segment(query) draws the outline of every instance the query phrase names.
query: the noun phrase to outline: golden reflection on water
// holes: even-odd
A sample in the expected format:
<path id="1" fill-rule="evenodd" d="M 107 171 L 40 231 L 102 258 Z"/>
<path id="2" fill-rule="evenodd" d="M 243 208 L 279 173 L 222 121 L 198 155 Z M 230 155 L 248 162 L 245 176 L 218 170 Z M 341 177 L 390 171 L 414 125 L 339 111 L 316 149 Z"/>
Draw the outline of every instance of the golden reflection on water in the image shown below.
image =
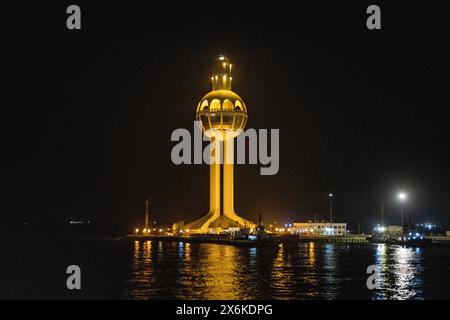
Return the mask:
<path id="1" fill-rule="evenodd" d="M 353 291 L 355 287 L 364 288 L 358 295 L 376 299 L 402 299 L 417 298 L 422 286 L 420 274 L 421 249 L 415 249 L 383 245 L 363 247 L 363 250 L 331 244 L 304 243 L 296 246 L 281 246 L 274 248 L 242 248 L 233 246 L 213 244 L 195 244 L 176 242 L 135 241 L 131 247 L 129 276 L 127 282 L 126 296 L 135 299 L 156 299 L 160 298 L 229 300 L 236 299 L 279 299 L 324 298 L 328 299 L 343 298 L 348 299 L 355 298 Z M 371 259 L 360 260 L 371 254 L 378 269 L 381 288 L 373 291 L 365 290 L 365 271 Z M 361 279 L 354 275 L 359 270 L 363 276 L 360 285 L 353 285 L 354 279 Z"/>
<path id="2" fill-rule="evenodd" d="M 151 262 L 152 241 L 145 241 L 143 244 L 143 257 L 146 261 L 144 262 L 149 263 Z"/>
<path id="3" fill-rule="evenodd" d="M 173 290 L 177 299 L 201 299 L 218 300 L 239 299 L 244 297 L 242 290 L 241 282 L 245 276 L 239 273 L 242 269 L 242 262 L 238 261 L 241 256 L 240 248 L 230 246 L 211 244 L 199 244 L 194 246 L 188 243 L 180 242 L 177 245 L 177 257 L 176 274 L 167 275 L 174 278 L 174 286 Z"/>
<path id="4" fill-rule="evenodd" d="M 278 252 L 273 262 L 271 276 L 271 285 L 274 291 L 280 293 L 279 299 L 286 299 L 293 294 L 294 290 L 293 282 L 294 276 L 294 270 L 292 262 L 292 257 L 290 253 L 285 249 L 283 243 L 279 247 Z"/>
<path id="5" fill-rule="evenodd" d="M 313 298 L 319 296 L 318 285 L 319 283 L 317 275 L 316 266 L 316 248 L 314 242 L 310 242 L 306 244 L 306 250 L 307 254 L 305 264 L 305 269 L 301 276 L 302 284 L 306 287 L 303 292 L 303 295 L 308 298 Z"/>
<path id="6" fill-rule="evenodd" d="M 316 259 L 315 258 L 315 246 L 314 242 L 309 242 L 308 245 L 308 265 L 310 268 L 314 268 L 315 266 Z"/>
<path id="7" fill-rule="evenodd" d="M 134 241 L 134 250 L 133 257 L 131 263 L 131 271 L 130 269 L 131 276 L 127 286 L 131 287 L 130 296 L 135 299 L 145 299 L 150 292 L 146 290 L 148 283 L 150 283 L 152 278 L 153 270 L 151 254 L 152 252 L 152 241 L 146 241 L 142 243 L 142 251 L 141 248 L 141 241 Z"/>
<path id="8" fill-rule="evenodd" d="M 191 244 L 189 243 L 185 243 L 184 258 L 185 258 L 187 262 L 189 262 L 191 258 L 190 253 L 191 255 Z"/>
<path id="9" fill-rule="evenodd" d="M 134 241 L 134 259 L 135 259 L 139 258 L 140 246 L 140 242 L 138 241 Z"/>
<path id="10" fill-rule="evenodd" d="M 223 300 L 236 299 L 240 296 L 237 292 L 237 288 L 239 288 L 239 279 L 236 277 L 239 269 L 241 267 L 238 262 L 239 248 L 232 246 L 215 245 L 217 246 L 211 250 L 206 249 L 206 257 L 204 265 L 202 269 L 203 275 L 203 281 L 207 289 L 204 292 L 204 299 Z"/>

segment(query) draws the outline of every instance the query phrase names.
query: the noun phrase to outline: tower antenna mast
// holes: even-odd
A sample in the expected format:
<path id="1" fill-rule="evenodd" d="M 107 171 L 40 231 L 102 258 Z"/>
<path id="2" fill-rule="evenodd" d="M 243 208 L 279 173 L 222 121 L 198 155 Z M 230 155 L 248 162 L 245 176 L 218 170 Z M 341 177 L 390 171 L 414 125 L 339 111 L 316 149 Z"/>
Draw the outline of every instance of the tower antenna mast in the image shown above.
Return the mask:
<path id="1" fill-rule="evenodd" d="M 148 231 L 149 225 L 149 207 L 151 202 L 151 198 L 152 197 L 148 196 L 145 201 L 145 229 L 147 229 Z"/>

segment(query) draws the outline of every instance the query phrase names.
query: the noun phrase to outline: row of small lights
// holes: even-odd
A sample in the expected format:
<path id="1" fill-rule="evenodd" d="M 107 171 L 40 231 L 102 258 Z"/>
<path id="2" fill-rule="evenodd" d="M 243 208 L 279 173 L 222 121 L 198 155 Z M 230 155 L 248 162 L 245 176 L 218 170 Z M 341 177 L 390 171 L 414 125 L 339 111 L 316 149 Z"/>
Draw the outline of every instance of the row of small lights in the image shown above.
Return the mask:
<path id="1" fill-rule="evenodd" d="M 145 228 L 141 231 L 145 234 L 146 233 L 150 233 L 152 230 L 152 229 L 148 228 L 148 229 Z M 135 231 L 135 233 L 139 233 L 140 229 L 139 231 L 139 228 L 136 228 Z M 163 232 L 163 229 L 160 229 L 157 231 L 162 232 Z M 158 229 L 154 228 L 153 228 L 153 231 L 155 231 Z M 167 231 L 170 231 L 170 228 L 167 228 Z"/>
<path id="2" fill-rule="evenodd" d="M 291 228 L 275 228 L 275 231 L 278 232 L 286 232 L 284 231 L 290 232 L 291 230 Z"/>
<path id="3" fill-rule="evenodd" d="M 292 224 L 285 224 L 285 228 L 275 228 L 275 231 L 278 232 L 286 232 L 284 231 L 290 232 L 292 227 Z"/>
<path id="4" fill-rule="evenodd" d="M 212 80 L 218 80 L 218 75 L 214 75 L 216 76 L 212 76 L 211 79 Z M 226 81 L 227 76 L 225 75 L 223 75 L 223 81 Z M 232 81 L 232 77 L 230 75 L 230 81 Z"/>
<path id="5" fill-rule="evenodd" d="M 411 236 L 413 240 L 415 240 L 419 238 L 422 240 L 423 238 L 423 236 L 418 233 L 414 233 L 416 234 L 414 235 L 410 232 L 408 236 L 408 238 L 404 237 L 403 238 L 404 241 L 406 241 L 406 239 L 411 240 Z M 402 239 L 400 236 L 399 238 L 400 242 Z"/>
<path id="6" fill-rule="evenodd" d="M 226 58 L 222 56 L 221 57 L 220 55 L 219 60 L 223 61 Z M 227 65 L 227 63 L 225 62 L 223 62 L 223 68 L 225 69 Z M 225 81 L 226 81 L 227 76 L 225 74 L 223 77 L 224 82 Z M 232 64 L 229 64 L 230 71 L 231 73 L 232 65 Z M 215 74 L 215 79 L 218 80 L 218 76 L 216 75 Z M 214 80 L 214 77 L 211 77 L 211 80 Z M 230 80 L 231 82 L 232 78 L 230 75 Z"/>

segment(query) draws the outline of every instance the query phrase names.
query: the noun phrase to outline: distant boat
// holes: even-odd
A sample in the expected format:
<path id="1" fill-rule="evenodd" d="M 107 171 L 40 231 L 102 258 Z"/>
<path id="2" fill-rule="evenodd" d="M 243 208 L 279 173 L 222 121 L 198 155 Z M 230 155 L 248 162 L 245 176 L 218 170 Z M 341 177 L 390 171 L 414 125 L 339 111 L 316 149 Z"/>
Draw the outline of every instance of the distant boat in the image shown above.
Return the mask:
<path id="1" fill-rule="evenodd" d="M 393 244 L 404 245 L 414 247 L 419 247 L 430 246 L 432 243 L 431 239 L 428 239 L 424 237 L 424 235 L 417 233 L 410 232 L 407 234 L 405 234 L 396 238 L 392 238 L 386 242 Z"/>

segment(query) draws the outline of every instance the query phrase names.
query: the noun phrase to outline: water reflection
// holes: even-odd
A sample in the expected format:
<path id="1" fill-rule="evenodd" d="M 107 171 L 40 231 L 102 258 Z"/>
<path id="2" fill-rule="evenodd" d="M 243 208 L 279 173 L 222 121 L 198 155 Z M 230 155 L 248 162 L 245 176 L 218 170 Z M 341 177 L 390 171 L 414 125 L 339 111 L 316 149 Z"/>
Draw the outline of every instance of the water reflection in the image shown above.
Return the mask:
<path id="1" fill-rule="evenodd" d="M 189 243 L 185 243 L 184 258 L 185 258 L 187 262 L 189 262 L 191 257 L 190 258 L 191 250 L 191 244 Z"/>
<path id="2" fill-rule="evenodd" d="M 314 268 L 315 266 L 315 261 L 316 263 L 315 256 L 315 243 L 313 242 L 309 242 L 308 245 L 308 265 L 310 268 Z"/>
<path id="3" fill-rule="evenodd" d="M 375 261 L 376 269 L 378 276 L 376 280 L 378 285 L 380 289 L 375 292 L 375 299 L 386 299 L 387 297 L 385 288 L 389 288 L 388 257 L 388 245 L 384 244 L 377 244 L 375 252 Z"/>
<path id="4" fill-rule="evenodd" d="M 318 288 L 318 277 L 316 269 L 316 248 L 314 242 L 308 242 L 305 249 L 306 255 L 301 256 L 301 260 L 306 260 L 302 263 L 300 260 L 298 265 L 304 265 L 304 269 L 301 275 L 303 286 L 304 287 L 303 291 L 306 298 L 313 298 L 318 297 L 319 293 Z"/>
<path id="5" fill-rule="evenodd" d="M 292 259 L 291 255 L 288 250 L 284 248 L 284 245 L 280 245 L 272 266 L 272 272 L 271 274 L 273 291 L 277 294 L 280 299 L 286 299 L 293 294 L 293 287 L 294 271 L 292 263 Z"/>
<path id="6" fill-rule="evenodd" d="M 395 280 L 393 292 L 394 290 L 393 299 L 410 299 L 416 296 L 419 292 L 417 290 L 421 291 L 420 287 L 421 285 L 421 278 L 419 274 L 421 269 L 419 262 L 421 250 L 417 251 L 411 248 L 399 247 L 393 253 L 393 260 L 397 262 L 393 266 L 392 271 Z"/>
<path id="7" fill-rule="evenodd" d="M 324 296 L 327 299 L 335 299 L 338 292 L 337 288 L 338 282 L 335 276 L 337 265 L 337 260 L 335 250 L 335 245 L 329 243 L 324 245 L 323 262 L 323 266 L 324 272 L 323 277 L 323 281 L 325 285 L 328 289 L 325 291 Z"/>
<path id="8" fill-rule="evenodd" d="M 397 299 L 401 300 L 414 298 L 419 299 L 423 298 L 422 293 L 422 284 L 421 249 L 419 248 L 411 248 L 399 246 L 389 246 L 385 244 L 381 244 L 377 246 L 375 254 L 375 261 L 380 278 L 380 288 L 374 292 L 374 299 Z"/>
<path id="9" fill-rule="evenodd" d="M 242 267 L 238 264 L 239 256 L 239 248 L 231 246 L 225 246 L 217 245 L 217 247 L 212 250 L 206 249 L 206 258 L 204 263 L 203 274 L 204 283 L 208 289 L 204 291 L 204 299 L 222 299 L 226 300 L 231 299 L 236 299 L 240 296 L 236 289 L 239 289 L 239 280 L 236 276 L 240 267 Z"/>
<path id="10" fill-rule="evenodd" d="M 130 248 L 129 271 L 125 293 L 126 297 L 141 299 L 302 299 L 398 299 L 423 298 L 422 268 L 424 250 L 383 245 L 366 245 L 358 246 L 331 244 L 305 243 L 294 246 L 270 248 L 242 248 L 231 246 L 211 244 L 192 244 L 180 242 L 167 242 L 135 241 Z M 369 265 L 375 263 L 379 272 L 380 288 L 370 291 L 366 286 L 367 275 L 366 270 Z"/>
<path id="11" fill-rule="evenodd" d="M 131 259 L 130 278 L 127 282 L 127 284 L 131 289 L 128 295 L 133 298 L 138 299 L 146 299 L 151 292 L 148 289 L 148 285 L 152 279 L 153 267 L 151 262 L 152 242 L 150 241 L 141 242 L 136 240 L 134 243 L 134 249 L 133 258 Z"/>
<path id="12" fill-rule="evenodd" d="M 180 288 L 178 297 L 184 299 L 210 299 L 214 300 L 221 299 L 240 299 L 249 298 L 245 291 L 245 287 L 249 285 L 245 282 L 249 278 L 246 272 L 251 263 L 250 260 L 242 261 L 245 255 L 245 251 L 250 249 L 239 248 L 232 246 L 203 244 L 195 246 L 195 259 L 185 261 L 180 272 L 180 281 L 178 283 Z"/>
<path id="13" fill-rule="evenodd" d="M 257 249 L 256 247 L 254 248 L 249 248 L 249 267 L 252 269 L 256 267 L 257 263 Z"/>

